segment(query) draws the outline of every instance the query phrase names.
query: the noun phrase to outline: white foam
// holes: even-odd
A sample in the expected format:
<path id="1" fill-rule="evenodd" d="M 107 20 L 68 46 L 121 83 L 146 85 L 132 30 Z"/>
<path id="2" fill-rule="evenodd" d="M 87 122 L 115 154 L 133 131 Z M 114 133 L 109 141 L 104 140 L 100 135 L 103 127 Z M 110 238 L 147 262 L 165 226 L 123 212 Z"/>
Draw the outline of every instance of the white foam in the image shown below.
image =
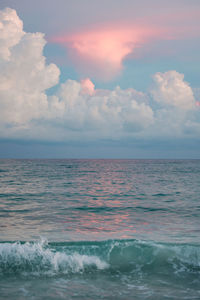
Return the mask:
<path id="1" fill-rule="evenodd" d="M 45 247 L 45 243 L 46 242 L 42 241 L 38 243 L 30 243 L 28 242 L 24 244 L 18 243 L 10 244 L 12 243 L 5 243 L 0 245 L 0 272 L 4 272 L 21 271 L 28 272 L 30 271 L 42 273 L 65 273 L 63 274 L 82 272 L 87 269 L 91 267 L 101 270 L 108 268 L 108 264 L 102 260 L 98 257 L 93 255 L 83 255 L 76 252 L 71 254 L 67 254 L 63 252 L 59 252 L 49 248 Z"/>

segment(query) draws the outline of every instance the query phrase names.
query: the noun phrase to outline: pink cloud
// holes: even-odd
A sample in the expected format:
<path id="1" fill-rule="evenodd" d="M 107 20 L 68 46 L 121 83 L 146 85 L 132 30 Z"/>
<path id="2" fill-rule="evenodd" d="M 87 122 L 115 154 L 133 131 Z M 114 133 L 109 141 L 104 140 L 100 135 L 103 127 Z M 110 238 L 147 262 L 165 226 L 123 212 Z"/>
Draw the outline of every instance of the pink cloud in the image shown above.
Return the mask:
<path id="1" fill-rule="evenodd" d="M 95 87 L 91 80 L 88 78 L 81 80 L 82 94 L 87 94 L 91 96 L 93 95 L 95 91 Z"/>
<path id="2" fill-rule="evenodd" d="M 191 38 L 199 36 L 200 28 L 197 22 L 199 14 L 199 10 L 189 9 L 191 10 L 185 11 L 165 12 L 165 13 L 148 16 L 144 18 L 135 18 L 134 22 L 127 19 L 127 21 L 118 21 L 111 23 L 104 23 L 98 26 L 93 24 L 91 24 L 89 28 L 82 29 L 73 33 L 64 33 L 50 39 L 51 42 L 58 43 L 67 49 L 72 62 L 80 73 L 85 76 L 94 77 L 106 81 L 110 80 L 119 74 L 123 67 L 123 62 L 127 57 L 132 58 L 146 52 L 151 51 L 152 45 L 155 40 L 174 40 L 178 39 Z M 173 49 L 167 49 L 167 51 L 176 51 Z M 166 49 L 162 49 L 161 52 L 166 52 Z M 161 49 L 157 49 L 158 53 Z"/>
<path id="3" fill-rule="evenodd" d="M 123 61 L 129 54 L 134 53 L 134 49 L 146 43 L 153 38 L 161 35 L 160 30 L 148 27 L 138 27 L 128 24 L 124 25 L 120 24 L 105 25 L 100 28 L 95 28 L 91 30 L 86 30 L 73 34 L 63 35 L 52 38 L 51 41 L 61 44 L 70 50 L 71 59 L 78 69 L 81 71 L 87 70 L 87 74 L 94 77 L 106 80 L 109 80 L 119 74 L 122 68 Z"/>

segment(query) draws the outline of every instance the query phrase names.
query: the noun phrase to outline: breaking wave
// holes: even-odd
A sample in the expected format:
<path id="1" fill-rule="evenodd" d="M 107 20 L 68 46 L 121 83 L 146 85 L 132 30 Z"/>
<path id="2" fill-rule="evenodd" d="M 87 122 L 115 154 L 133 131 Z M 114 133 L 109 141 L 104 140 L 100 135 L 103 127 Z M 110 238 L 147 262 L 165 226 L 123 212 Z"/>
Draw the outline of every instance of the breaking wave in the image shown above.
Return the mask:
<path id="1" fill-rule="evenodd" d="M 172 274 L 178 276 L 185 276 L 192 273 L 200 276 L 200 246 L 188 244 L 169 244 L 131 240 L 111 240 L 99 242 L 74 242 L 52 243 L 43 240 L 38 242 L 4 242 L 0 243 L 0 276 L 19 274 L 23 276 L 31 275 L 38 276 L 53 276 L 79 274 L 97 272 L 104 272 L 136 274 Z"/>

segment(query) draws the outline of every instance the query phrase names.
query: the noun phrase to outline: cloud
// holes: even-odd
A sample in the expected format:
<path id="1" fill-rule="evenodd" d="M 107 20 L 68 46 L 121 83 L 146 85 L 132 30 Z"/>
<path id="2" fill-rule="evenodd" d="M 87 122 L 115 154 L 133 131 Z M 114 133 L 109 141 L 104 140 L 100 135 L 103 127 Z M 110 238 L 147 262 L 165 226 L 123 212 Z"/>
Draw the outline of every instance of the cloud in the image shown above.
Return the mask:
<path id="1" fill-rule="evenodd" d="M 151 26 L 136 26 L 132 24 L 119 24 L 105 24 L 98 27 L 94 27 L 91 29 L 72 34 L 64 34 L 60 36 L 55 36 L 50 39 L 51 42 L 59 43 L 70 50 L 70 57 L 80 72 L 89 74 L 90 76 L 98 78 L 105 81 L 109 80 L 119 74 L 122 68 L 122 62 L 128 55 L 134 52 L 134 49 L 148 42 L 157 36 L 161 36 L 161 30 L 154 28 Z"/>
<path id="2" fill-rule="evenodd" d="M 58 83 L 60 72 L 56 65 L 53 64 L 47 65 L 43 53 L 43 49 L 46 43 L 42 33 L 25 33 L 23 30 L 23 24 L 14 10 L 7 8 L 0 12 L 0 30 L 2 34 L 0 34 L 0 105 L 1 117 L 0 122 L 7 124 L 15 124 L 15 126 L 24 126 L 29 120 L 43 116 L 48 108 L 48 99 L 45 90 L 53 86 Z"/>
<path id="3" fill-rule="evenodd" d="M 153 77 L 154 82 L 154 86 L 151 91 L 151 95 L 152 94 L 154 99 L 159 103 L 166 105 L 172 106 L 178 108 L 182 110 L 187 110 L 194 109 L 195 107 L 195 100 L 193 92 L 191 88 L 188 83 L 184 81 L 184 75 L 179 73 L 175 71 L 167 71 L 169 72 L 161 73 L 156 73 Z"/>
<path id="4" fill-rule="evenodd" d="M 94 94 L 94 89 L 95 87 L 91 80 L 88 78 L 81 80 L 82 92 L 83 94 L 87 94 L 92 95 Z"/>
<path id="5" fill-rule="evenodd" d="M 48 96 L 46 90 L 56 85 L 59 81 L 60 70 L 53 64 L 47 64 L 43 52 L 46 41 L 42 33 L 27 33 L 23 31 L 23 24 L 14 10 L 4 9 L 0 14 L 0 29 L 2 33 L 0 40 L 1 49 L 0 54 L 0 138 L 31 139 L 54 141 L 75 141 L 132 139 L 136 138 L 143 139 L 153 137 L 182 137 L 186 136 L 199 137 L 199 107 L 195 105 L 195 100 L 191 87 L 184 80 L 184 76 L 176 71 L 169 71 L 165 73 L 155 73 L 153 85 L 149 95 L 132 89 L 122 90 L 119 86 L 111 90 L 95 89 L 93 82 L 87 77 L 80 82 L 68 79 L 58 86 L 57 92 Z"/>
<path id="6" fill-rule="evenodd" d="M 10 54 L 11 56 L 10 49 L 17 44 L 25 33 L 23 31 L 23 23 L 18 17 L 15 10 L 9 9 L 11 8 L 7 8 L 5 9 L 0 11 L 0 56 L 1 60 L 9 60 Z"/>
<path id="7" fill-rule="evenodd" d="M 145 56 L 149 57 L 166 56 L 176 55 L 177 59 L 185 55 L 188 59 L 188 51 L 194 47 L 198 50 L 198 43 L 200 32 L 200 24 L 199 19 L 200 7 L 197 3 L 189 4 L 184 1 L 174 1 L 170 4 L 166 1 L 162 1 L 162 5 L 159 1 L 145 1 L 138 3 L 134 1 L 123 2 L 123 7 L 115 1 L 110 1 L 96 10 L 99 4 L 96 3 L 89 7 L 90 13 L 79 15 L 79 19 L 75 18 L 76 25 L 73 20 L 69 21 L 70 17 L 64 19 L 66 23 L 62 23 L 62 27 L 58 28 L 56 35 L 49 34 L 49 41 L 60 45 L 67 50 L 65 60 L 73 64 L 77 70 L 82 76 L 94 78 L 103 81 L 107 81 L 111 80 L 120 74 L 123 68 L 123 64 L 126 59 L 132 59 Z M 78 7 L 74 7 L 72 14 L 77 13 L 82 5 L 79 3 Z M 87 9 L 89 5 L 84 3 L 82 10 Z M 74 23 L 72 29 L 69 23 Z M 115 12 L 112 11 L 115 6 Z"/>
<path id="8" fill-rule="evenodd" d="M 145 95 L 132 89 L 122 90 L 118 87 L 114 90 L 111 91 L 107 90 L 94 90 L 92 94 L 83 92 L 86 87 L 76 81 L 68 80 L 63 84 L 62 84 L 57 94 L 51 98 L 51 106 L 50 108 L 51 112 L 57 112 L 58 122 L 63 122 L 67 128 L 76 131 L 84 131 L 91 135 L 96 136 L 97 131 L 99 137 L 110 137 L 115 138 L 121 136 L 126 132 L 139 132 L 148 127 L 153 121 L 153 112 L 149 105 L 144 102 Z"/>

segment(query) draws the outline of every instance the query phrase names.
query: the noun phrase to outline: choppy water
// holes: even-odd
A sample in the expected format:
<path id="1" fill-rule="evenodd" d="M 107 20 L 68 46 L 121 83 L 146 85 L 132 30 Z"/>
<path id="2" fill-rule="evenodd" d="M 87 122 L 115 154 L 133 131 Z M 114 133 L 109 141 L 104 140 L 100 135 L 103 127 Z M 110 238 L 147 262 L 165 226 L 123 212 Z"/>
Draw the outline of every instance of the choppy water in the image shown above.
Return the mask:
<path id="1" fill-rule="evenodd" d="M 143 299 L 200 299 L 200 160 L 0 160 L 0 299 Z"/>

